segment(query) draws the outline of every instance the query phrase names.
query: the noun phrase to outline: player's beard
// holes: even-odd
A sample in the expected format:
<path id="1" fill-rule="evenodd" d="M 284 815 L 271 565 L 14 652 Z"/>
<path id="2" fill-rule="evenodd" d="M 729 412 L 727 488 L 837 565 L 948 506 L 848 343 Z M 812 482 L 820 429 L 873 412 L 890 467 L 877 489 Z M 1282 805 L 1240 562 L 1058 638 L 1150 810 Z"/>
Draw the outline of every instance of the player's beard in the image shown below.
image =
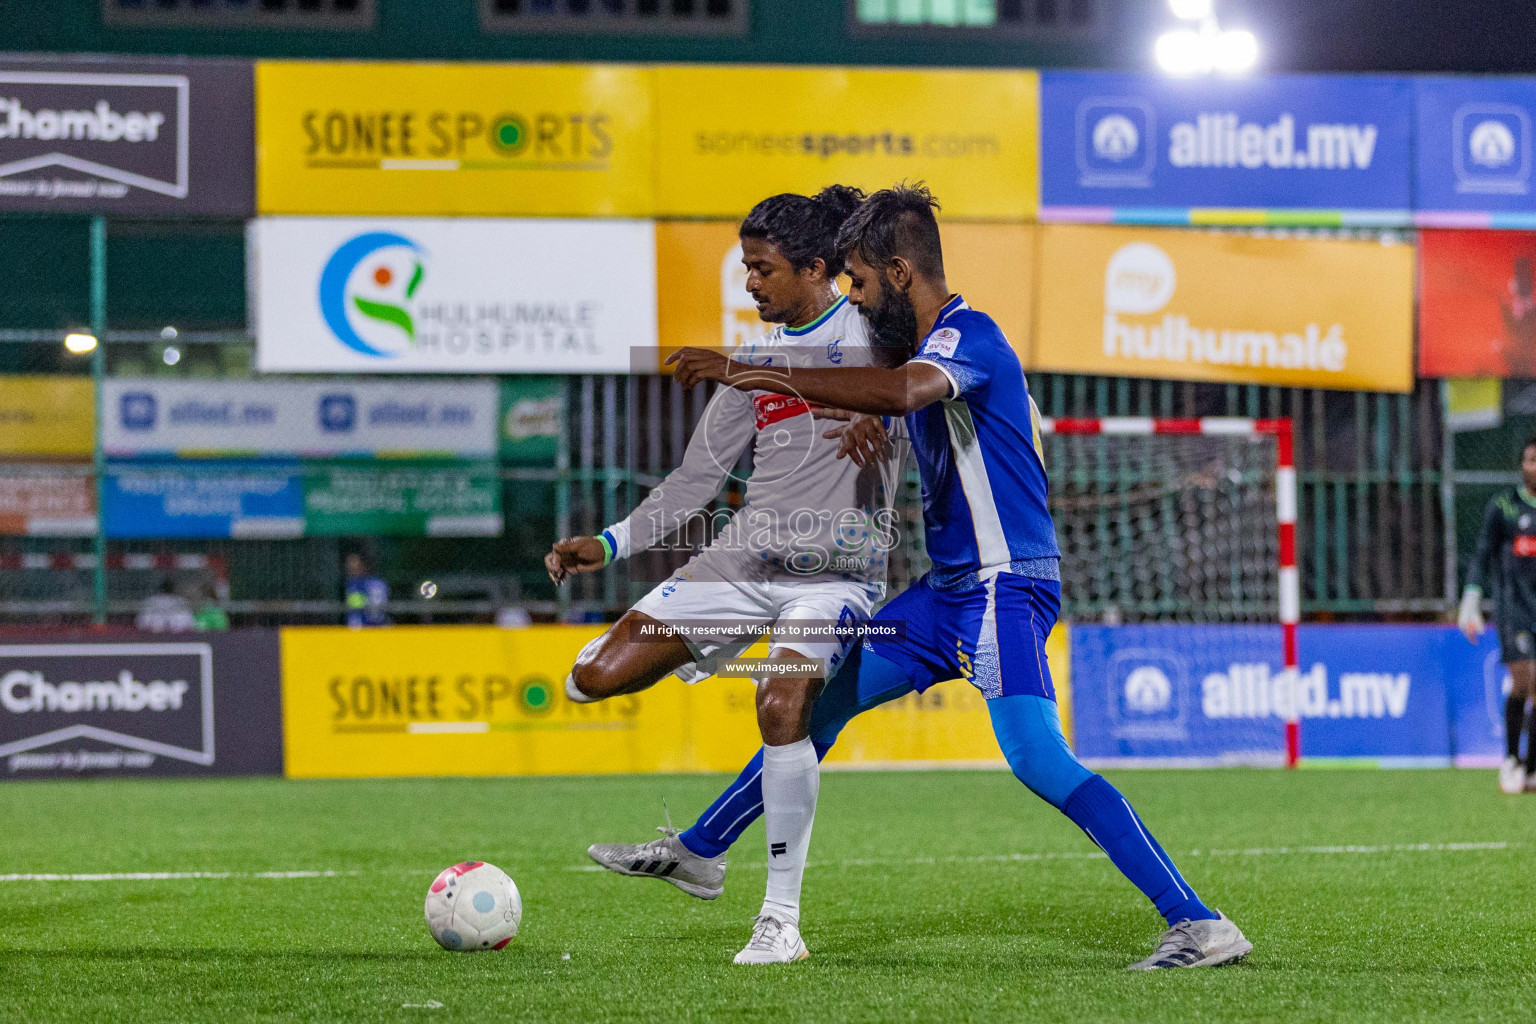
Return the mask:
<path id="1" fill-rule="evenodd" d="M 916 343 L 917 320 L 914 306 L 907 294 L 890 288 L 883 293 L 879 302 L 873 305 L 866 302 L 859 307 L 870 331 L 877 361 L 883 365 L 890 361 L 897 365 L 906 361 L 914 352 Z"/>

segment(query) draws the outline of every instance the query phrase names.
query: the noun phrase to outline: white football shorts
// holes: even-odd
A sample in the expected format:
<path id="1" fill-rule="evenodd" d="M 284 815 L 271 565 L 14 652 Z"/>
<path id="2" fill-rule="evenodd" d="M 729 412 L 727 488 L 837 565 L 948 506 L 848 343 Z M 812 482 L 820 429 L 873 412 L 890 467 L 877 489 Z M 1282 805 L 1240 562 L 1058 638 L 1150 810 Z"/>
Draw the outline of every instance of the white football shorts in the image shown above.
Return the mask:
<path id="1" fill-rule="evenodd" d="M 803 657 L 824 661 L 829 679 L 845 657 L 855 639 L 845 628 L 831 636 L 826 628 L 830 624 L 862 624 L 870 618 L 881 589 L 869 583 L 846 581 L 794 581 L 777 577 L 761 580 L 724 580 L 714 571 L 704 578 L 694 571 L 698 556 L 632 606 L 635 610 L 679 631 L 696 660 L 678 669 L 676 675 L 692 684 L 713 675 L 721 663 L 740 656 L 773 624 L 805 623 L 810 639 L 777 636 L 772 649 L 787 649 Z"/>

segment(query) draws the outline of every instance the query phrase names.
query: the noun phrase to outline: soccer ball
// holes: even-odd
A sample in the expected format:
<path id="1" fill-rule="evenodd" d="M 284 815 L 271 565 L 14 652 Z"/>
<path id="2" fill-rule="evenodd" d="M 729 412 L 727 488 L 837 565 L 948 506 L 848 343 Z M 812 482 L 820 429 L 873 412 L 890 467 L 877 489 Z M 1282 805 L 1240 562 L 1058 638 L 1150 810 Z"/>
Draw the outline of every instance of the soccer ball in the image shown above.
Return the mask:
<path id="1" fill-rule="evenodd" d="M 434 939 L 446 950 L 469 952 L 504 948 L 518 932 L 522 914 L 522 904 L 519 891 L 513 880 L 499 868 L 481 861 L 466 861 L 445 869 L 433 881 L 425 900 L 425 918 Z"/>

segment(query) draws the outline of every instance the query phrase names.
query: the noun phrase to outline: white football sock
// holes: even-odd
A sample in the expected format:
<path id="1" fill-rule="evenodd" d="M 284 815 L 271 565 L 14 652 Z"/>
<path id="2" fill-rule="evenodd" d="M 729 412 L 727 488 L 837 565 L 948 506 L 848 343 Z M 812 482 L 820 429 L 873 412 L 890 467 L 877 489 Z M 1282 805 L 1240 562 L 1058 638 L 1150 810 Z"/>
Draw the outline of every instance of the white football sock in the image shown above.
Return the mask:
<path id="1" fill-rule="evenodd" d="M 594 703 L 598 699 L 587 696 L 576 685 L 573 675 L 568 675 L 565 682 L 565 692 L 568 699 L 575 703 Z"/>
<path id="2" fill-rule="evenodd" d="M 767 888 L 762 911 L 798 925 L 800 897 L 819 788 L 819 764 L 814 745 L 808 737 L 790 744 L 763 747 L 763 768 L 761 777 L 765 825 L 769 850 Z"/>
<path id="3" fill-rule="evenodd" d="M 577 687 L 573 673 L 567 676 L 564 687 L 567 698 L 574 703 L 584 704 L 596 702 L 599 698 L 590 697 L 585 694 Z M 574 663 L 579 666 L 593 656 L 603 637 L 599 636 L 588 642 L 578 654 Z"/>

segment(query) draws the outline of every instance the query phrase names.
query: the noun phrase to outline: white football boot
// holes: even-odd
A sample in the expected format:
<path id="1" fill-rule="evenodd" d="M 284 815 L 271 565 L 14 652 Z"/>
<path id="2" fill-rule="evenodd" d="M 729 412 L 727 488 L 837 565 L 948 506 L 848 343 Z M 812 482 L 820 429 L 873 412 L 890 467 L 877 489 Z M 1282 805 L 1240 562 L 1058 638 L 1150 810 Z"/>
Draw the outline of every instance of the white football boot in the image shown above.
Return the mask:
<path id="1" fill-rule="evenodd" d="M 807 959 L 810 955 L 801 937 L 797 925 L 765 913 L 755 918 L 753 933 L 750 941 L 734 958 L 735 964 L 752 965 L 798 962 Z"/>
<path id="2" fill-rule="evenodd" d="M 609 871 L 626 876 L 658 878 L 668 882 L 689 895 L 706 900 L 716 899 L 722 894 L 727 862 L 725 853 L 713 858 L 702 857 L 687 849 L 678 837 L 678 830 L 668 827 L 657 827 L 664 837 L 644 844 L 594 844 L 586 851 L 594 861 Z"/>
<path id="3" fill-rule="evenodd" d="M 1510 756 L 1505 758 L 1499 770 L 1499 786 L 1501 791 L 1506 794 L 1518 794 L 1524 791 L 1526 782 L 1526 773 L 1524 767 L 1518 758 Z"/>
<path id="4" fill-rule="evenodd" d="M 1159 969 L 1214 966 L 1239 959 L 1247 955 L 1253 947 L 1233 922 L 1218 910 L 1219 917 L 1214 920 L 1182 921 L 1167 930 L 1153 955 L 1129 966 L 1129 970 L 1154 970 Z"/>

